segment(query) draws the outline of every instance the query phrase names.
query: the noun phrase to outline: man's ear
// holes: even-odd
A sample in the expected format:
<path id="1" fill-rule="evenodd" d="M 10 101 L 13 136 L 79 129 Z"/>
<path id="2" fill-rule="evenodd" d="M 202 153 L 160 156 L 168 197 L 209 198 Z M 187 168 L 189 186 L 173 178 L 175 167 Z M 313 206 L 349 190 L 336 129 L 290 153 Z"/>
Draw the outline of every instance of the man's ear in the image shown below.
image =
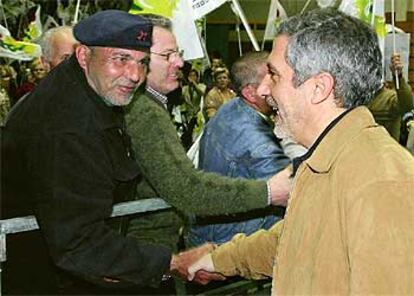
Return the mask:
<path id="1" fill-rule="evenodd" d="M 314 104 L 318 104 L 324 101 L 332 95 L 333 95 L 334 91 L 335 80 L 333 76 L 327 72 L 323 72 L 313 77 L 314 82 L 313 89 L 313 94 L 311 102 Z"/>
<path id="2" fill-rule="evenodd" d="M 81 68 L 85 70 L 83 71 L 87 71 L 87 65 L 90 57 L 91 51 L 91 49 L 84 45 L 80 45 L 76 47 L 75 51 L 76 57 Z"/>
<path id="3" fill-rule="evenodd" d="M 256 97 L 255 99 L 256 89 L 251 85 L 247 85 L 243 87 L 241 91 L 242 96 L 246 99 L 249 103 L 254 104 L 256 103 Z"/>

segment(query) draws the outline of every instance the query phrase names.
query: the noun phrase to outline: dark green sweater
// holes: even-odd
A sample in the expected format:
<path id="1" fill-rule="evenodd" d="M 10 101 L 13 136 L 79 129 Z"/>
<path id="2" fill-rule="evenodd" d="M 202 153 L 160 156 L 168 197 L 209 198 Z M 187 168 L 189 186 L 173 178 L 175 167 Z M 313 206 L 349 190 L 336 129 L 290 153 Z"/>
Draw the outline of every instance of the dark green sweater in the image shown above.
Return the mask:
<path id="1" fill-rule="evenodd" d="M 267 206 L 267 188 L 265 182 L 230 178 L 211 173 L 205 173 L 194 168 L 192 163 L 188 158 L 165 107 L 149 94 L 145 93 L 137 96 L 128 108 L 126 118 L 128 132 L 131 137 L 136 159 L 143 177 L 137 189 L 137 198 L 161 197 L 176 210 L 187 215 L 195 214 L 201 216 L 227 214 L 242 212 Z M 167 228 L 175 224 L 177 229 L 181 223 L 171 211 L 147 214 L 132 221 L 130 229 L 130 233 L 134 236 L 156 242 L 163 241 L 156 229 Z"/>

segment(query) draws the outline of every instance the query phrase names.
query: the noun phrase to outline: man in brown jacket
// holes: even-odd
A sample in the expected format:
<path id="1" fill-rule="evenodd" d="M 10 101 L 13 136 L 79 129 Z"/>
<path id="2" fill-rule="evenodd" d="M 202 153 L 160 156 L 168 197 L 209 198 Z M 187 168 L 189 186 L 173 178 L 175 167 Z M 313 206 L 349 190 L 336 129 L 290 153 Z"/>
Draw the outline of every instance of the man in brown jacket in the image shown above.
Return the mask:
<path id="1" fill-rule="evenodd" d="M 280 294 L 298 295 L 321 294 L 339 295 L 352 294 L 381 294 L 404 295 L 414 294 L 414 158 L 391 138 L 385 130 L 377 125 L 367 108 L 363 106 L 369 102 L 381 85 L 381 56 L 375 33 L 366 25 L 358 20 L 332 9 L 323 9 L 290 18 L 279 27 L 268 62 L 268 72 L 258 89 L 275 111 L 275 123 L 279 134 L 291 136 L 294 140 L 308 148 L 309 152 L 294 163 L 295 179 L 285 218 L 268 231 L 262 230 L 249 237 L 240 234 L 201 258 L 188 269 L 190 280 L 200 270 L 219 273 L 226 276 L 240 275 L 254 279 L 273 277 L 273 295 Z"/>

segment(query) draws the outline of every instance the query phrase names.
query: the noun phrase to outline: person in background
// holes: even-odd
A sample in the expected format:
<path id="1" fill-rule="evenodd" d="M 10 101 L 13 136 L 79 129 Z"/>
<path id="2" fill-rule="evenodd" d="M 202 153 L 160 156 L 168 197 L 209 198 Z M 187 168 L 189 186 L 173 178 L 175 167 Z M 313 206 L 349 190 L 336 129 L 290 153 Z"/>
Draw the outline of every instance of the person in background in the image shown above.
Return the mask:
<path id="1" fill-rule="evenodd" d="M 40 60 L 36 60 L 36 65 L 34 69 L 30 71 L 34 74 L 33 76 L 30 72 L 28 81 L 21 86 L 18 90 L 17 95 L 19 100 L 29 93 L 47 73 L 59 64 L 70 57 L 74 53 L 75 47 L 79 44 L 73 35 L 73 28 L 68 26 L 61 26 L 47 30 L 42 37 L 41 43 L 42 53 Z M 39 76 L 39 73 L 41 77 L 36 79 L 35 75 Z M 13 113 L 19 104 L 11 111 Z"/>
<path id="2" fill-rule="evenodd" d="M 13 86 L 17 74 L 11 66 L 2 64 L 0 66 L 0 126 L 4 125 L 8 114 L 12 104 L 11 92 L 10 92 Z"/>
<path id="3" fill-rule="evenodd" d="M 61 26 L 50 29 L 44 33 L 41 43 L 42 52 L 41 61 L 49 71 L 54 68 L 59 64 L 70 57 L 73 53 L 76 47 L 80 43 L 73 37 L 73 28 L 69 26 Z"/>
<path id="4" fill-rule="evenodd" d="M 187 78 L 187 84 L 182 87 L 182 103 L 176 107 L 173 113 L 175 122 L 180 124 L 181 138 L 184 147 L 187 151 L 189 149 L 197 135 L 193 133 L 194 129 L 201 128 L 198 124 L 200 120 L 198 116 L 202 116 L 203 103 L 204 99 L 204 94 L 206 90 L 206 86 L 199 81 L 199 72 L 195 69 L 190 69 Z"/>
<path id="5" fill-rule="evenodd" d="M 2 126 L 5 124 L 7 116 L 9 112 L 11 105 L 10 98 L 8 93 L 5 87 L 2 87 L 4 86 L 0 84 L 0 126 Z"/>
<path id="6" fill-rule="evenodd" d="M 396 54 L 391 57 L 390 69 L 393 76 L 393 82 L 389 83 L 386 83 L 376 96 L 368 105 L 368 107 L 374 116 L 376 122 L 385 127 L 392 137 L 398 142 L 400 142 L 400 135 L 402 116 L 414 108 L 414 95 L 412 92 L 410 87 L 403 77 L 402 74 L 403 65 L 399 54 Z M 396 89 L 395 84 L 396 79 L 399 79 L 399 89 Z M 397 77 L 394 74 L 397 73 Z"/>
<path id="7" fill-rule="evenodd" d="M 205 102 L 204 106 L 205 110 L 206 118 L 208 120 L 213 117 L 219 108 L 224 104 L 228 102 L 228 101 L 236 96 L 235 92 L 230 88 L 231 79 L 229 70 L 226 68 L 216 68 L 213 73 L 214 81 L 214 86 L 205 96 Z"/>
<path id="8" fill-rule="evenodd" d="M 404 120 L 405 119 L 404 121 L 403 121 L 406 127 L 406 140 L 404 144 L 408 151 L 414 156 L 414 109 L 410 112 L 406 113 Z"/>
<path id="9" fill-rule="evenodd" d="M 16 97 L 19 101 L 25 94 L 32 92 L 42 79 L 47 75 L 48 71 L 47 67 L 43 64 L 40 58 L 37 58 L 30 62 L 29 66 L 26 70 L 26 74 L 25 81 L 17 88 L 16 93 Z"/>
<path id="10" fill-rule="evenodd" d="M 229 242 L 219 246 L 191 266 L 188 271 L 190 280 L 198 271 L 219 273 L 226 276 L 239 275 L 255 279 L 273 277 L 272 295 L 386 295 L 414 295 L 413 275 L 414 271 L 414 201 L 413 197 L 414 179 L 414 158 L 381 127 L 376 124 L 371 113 L 364 105 L 368 104 L 381 86 L 382 68 L 382 59 L 377 36 L 370 26 L 359 20 L 331 8 L 314 10 L 304 14 L 288 18 L 279 26 L 267 64 L 268 72 L 258 88 L 258 93 L 266 98 L 276 114 L 275 123 L 279 133 L 287 135 L 310 150 L 297 163 L 293 162 L 294 181 L 284 220 L 277 223 L 269 230 L 261 230 L 248 237 L 242 234 L 237 235 Z"/>
<path id="11" fill-rule="evenodd" d="M 252 52 L 246 54 L 232 65 L 232 75 L 234 84 L 239 95 L 220 108 L 216 114 L 208 123 L 201 138 L 199 156 L 199 168 L 207 172 L 213 172 L 235 178 L 239 177 L 249 179 L 266 179 L 285 168 L 290 163 L 273 132 L 273 125 L 269 116 L 272 114 L 272 110 L 267 104 L 264 98 L 257 94 L 257 88 L 267 72 L 266 63 L 268 52 Z M 195 224 L 190 228 L 187 238 L 187 246 L 194 246 L 209 242 L 220 244 L 228 241 L 237 233 L 251 234 L 261 228 L 268 229 L 284 216 L 284 207 L 270 207 L 268 208 L 235 215 L 227 215 L 211 217 L 198 217 Z"/>
<path id="12" fill-rule="evenodd" d="M 206 85 L 206 90 L 209 91 L 214 85 L 214 81 L 213 74 L 216 68 L 222 67 L 226 67 L 224 63 L 221 55 L 218 51 L 214 50 L 210 53 L 209 57 L 210 61 L 210 67 L 204 70 L 203 74 L 200 80 L 202 83 Z"/>

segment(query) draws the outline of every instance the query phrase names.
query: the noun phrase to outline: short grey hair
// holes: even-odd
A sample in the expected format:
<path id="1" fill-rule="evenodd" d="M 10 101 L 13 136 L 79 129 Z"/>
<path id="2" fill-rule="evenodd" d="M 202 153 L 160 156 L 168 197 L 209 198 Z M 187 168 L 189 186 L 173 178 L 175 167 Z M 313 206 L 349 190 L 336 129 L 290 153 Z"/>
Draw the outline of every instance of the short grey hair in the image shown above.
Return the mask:
<path id="1" fill-rule="evenodd" d="M 70 26 L 61 26 L 53 28 L 52 28 L 46 31 L 43 35 L 40 43 L 42 51 L 42 55 L 47 59 L 49 59 L 52 57 L 54 48 L 52 42 L 55 37 L 55 36 L 62 35 L 66 34 L 72 36 L 73 39 L 76 40 L 73 36 L 73 28 Z"/>
<path id="2" fill-rule="evenodd" d="M 278 35 L 287 35 L 289 39 L 285 57 L 286 61 L 294 71 L 293 84 L 297 87 L 313 76 L 323 72 L 331 73 L 335 80 L 335 98 L 341 107 L 350 108 L 361 105 L 366 105 L 374 96 L 381 86 L 382 70 L 382 58 L 377 35 L 368 25 L 357 19 L 331 8 L 314 10 L 302 15 L 291 17 L 279 26 Z"/>
<path id="3" fill-rule="evenodd" d="M 268 52 L 264 51 L 262 52 L 249 52 L 244 55 L 233 64 L 231 70 L 233 85 L 238 94 L 240 95 L 242 88 L 249 84 L 257 84 L 259 83 L 257 70 L 261 65 L 266 64 L 266 60 L 269 54 Z"/>

